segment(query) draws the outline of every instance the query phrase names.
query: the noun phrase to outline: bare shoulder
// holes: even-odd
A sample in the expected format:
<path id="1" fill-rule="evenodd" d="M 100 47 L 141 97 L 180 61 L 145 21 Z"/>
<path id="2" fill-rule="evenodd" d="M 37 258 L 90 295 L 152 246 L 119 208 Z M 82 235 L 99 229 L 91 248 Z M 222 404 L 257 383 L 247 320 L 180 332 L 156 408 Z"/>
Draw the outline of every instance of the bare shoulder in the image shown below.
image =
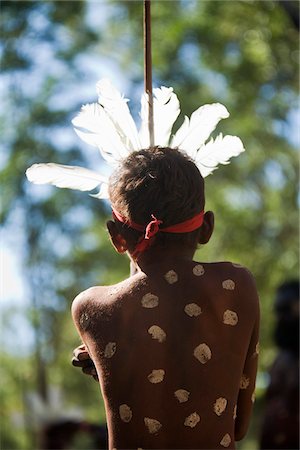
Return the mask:
<path id="1" fill-rule="evenodd" d="M 255 279 L 253 275 L 249 269 L 239 264 L 235 263 L 223 263 L 226 265 L 228 272 L 232 273 L 232 277 L 236 280 L 237 286 L 239 289 L 239 293 L 245 298 L 252 299 L 253 302 L 257 302 L 258 298 L 257 289 Z"/>
<path id="2" fill-rule="evenodd" d="M 104 293 L 104 296 L 106 292 L 109 287 L 105 286 L 93 286 L 83 291 L 76 296 L 72 303 L 72 312 L 86 307 L 89 303 L 94 301 L 100 297 L 100 299 Z"/>
<path id="3" fill-rule="evenodd" d="M 254 277 L 250 270 L 246 267 L 240 264 L 232 262 L 226 261 L 224 262 L 208 263 L 208 266 L 212 267 L 215 271 L 217 273 L 224 277 L 225 275 L 231 276 L 238 280 L 242 280 L 246 282 L 255 286 L 255 282 Z"/>
<path id="4" fill-rule="evenodd" d="M 247 309 L 248 307 L 257 311 L 259 307 L 259 302 L 256 283 L 253 275 L 249 269 L 239 264 L 231 262 L 219 262 L 217 263 L 209 263 L 208 266 L 213 279 L 222 287 L 222 292 L 234 297 Z"/>
<path id="5" fill-rule="evenodd" d="M 77 295 L 73 301 L 71 310 L 74 323 L 81 334 L 82 333 L 95 332 L 96 329 L 102 329 L 112 327 L 113 318 L 118 319 L 119 313 L 125 297 L 132 294 L 136 285 L 139 284 L 140 275 L 135 275 L 117 284 L 108 286 L 97 286 L 91 287 Z"/>
<path id="6" fill-rule="evenodd" d="M 108 300 L 111 296 L 116 286 L 93 286 L 83 291 L 74 298 L 71 309 L 73 319 L 76 325 L 80 329 L 85 329 L 84 323 L 87 318 L 97 315 L 97 312 L 100 311 L 108 305 Z"/>

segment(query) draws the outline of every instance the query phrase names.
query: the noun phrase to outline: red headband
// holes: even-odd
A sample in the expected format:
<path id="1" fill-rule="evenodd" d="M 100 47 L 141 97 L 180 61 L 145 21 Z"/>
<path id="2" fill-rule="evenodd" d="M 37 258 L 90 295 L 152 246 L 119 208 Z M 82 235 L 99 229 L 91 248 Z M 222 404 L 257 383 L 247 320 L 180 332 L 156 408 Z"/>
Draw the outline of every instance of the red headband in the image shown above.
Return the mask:
<path id="1" fill-rule="evenodd" d="M 140 239 L 137 245 L 133 254 L 134 256 L 144 251 L 151 245 L 153 236 L 155 236 L 157 232 L 180 233 L 185 233 L 193 231 L 202 226 L 204 216 L 204 211 L 202 211 L 190 219 L 183 222 L 166 227 L 160 229 L 160 226 L 163 222 L 159 220 L 153 215 L 151 215 L 152 219 L 147 225 L 141 225 L 127 220 L 116 210 L 112 206 L 113 215 L 117 220 L 138 231 L 145 232 L 144 236 Z"/>

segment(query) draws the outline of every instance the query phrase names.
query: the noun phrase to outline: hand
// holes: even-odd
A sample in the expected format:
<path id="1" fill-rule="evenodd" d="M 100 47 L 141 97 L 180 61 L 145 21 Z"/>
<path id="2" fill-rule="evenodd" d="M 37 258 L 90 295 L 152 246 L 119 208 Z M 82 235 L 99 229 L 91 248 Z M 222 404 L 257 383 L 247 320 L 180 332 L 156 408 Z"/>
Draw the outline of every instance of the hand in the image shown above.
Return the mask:
<path id="1" fill-rule="evenodd" d="M 99 382 L 95 366 L 87 350 L 86 346 L 83 344 L 73 350 L 73 353 L 72 364 L 74 367 L 78 367 L 82 368 L 82 372 L 88 375 L 93 377 L 95 381 Z"/>

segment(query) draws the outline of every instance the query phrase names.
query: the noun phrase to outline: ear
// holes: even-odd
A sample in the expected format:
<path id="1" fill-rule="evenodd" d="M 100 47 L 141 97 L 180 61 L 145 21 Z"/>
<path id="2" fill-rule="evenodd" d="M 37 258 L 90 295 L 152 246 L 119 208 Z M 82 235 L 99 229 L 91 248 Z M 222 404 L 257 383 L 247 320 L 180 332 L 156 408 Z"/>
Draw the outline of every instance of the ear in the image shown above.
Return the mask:
<path id="1" fill-rule="evenodd" d="M 204 216 L 203 224 L 202 225 L 200 229 L 199 240 L 198 239 L 199 244 L 204 244 L 208 243 L 212 235 L 214 228 L 214 213 L 211 211 L 207 211 Z"/>
<path id="2" fill-rule="evenodd" d="M 121 235 L 115 222 L 110 220 L 106 224 L 107 228 L 110 238 L 112 244 L 118 253 L 124 253 L 126 252 L 128 248 L 127 243 L 123 236 Z"/>

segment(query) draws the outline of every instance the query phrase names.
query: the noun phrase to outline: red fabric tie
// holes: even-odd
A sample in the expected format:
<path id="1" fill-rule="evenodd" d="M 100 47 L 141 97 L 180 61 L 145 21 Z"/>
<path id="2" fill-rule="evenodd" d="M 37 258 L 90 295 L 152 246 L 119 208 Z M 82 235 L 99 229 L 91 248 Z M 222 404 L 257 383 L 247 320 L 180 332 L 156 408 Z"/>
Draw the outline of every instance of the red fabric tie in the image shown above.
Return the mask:
<path id="1" fill-rule="evenodd" d="M 160 226 L 163 222 L 155 217 L 153 214 L 151 215 L 152 219 L 147 225 L 141 225 L 127 220 L 116 210 L 112 206 L 113 215 L 117 220 L 138 231 L 146 233 L 140 239 L 133 253 L 133 257 L 150 247 L 153 241 L 153 237 L 159 232 L 178 233 L 185 233 L 193 231 L 200 227 L 202 225 L 204 216 L 204 211 L 202 211 L 190 219 L 183 222 L 166 227 L 160 229 Z"/>
<path id="2" fill-rule="evenodd" d="M 159 230 L 159 225 L 163 223 L 160 219 L 159 221 L 153 214 L 151 216 L 153 220 L 151 222 L 150 221 L 146 227 L 144 239 L 149 239 L 155 235 Z"/>

